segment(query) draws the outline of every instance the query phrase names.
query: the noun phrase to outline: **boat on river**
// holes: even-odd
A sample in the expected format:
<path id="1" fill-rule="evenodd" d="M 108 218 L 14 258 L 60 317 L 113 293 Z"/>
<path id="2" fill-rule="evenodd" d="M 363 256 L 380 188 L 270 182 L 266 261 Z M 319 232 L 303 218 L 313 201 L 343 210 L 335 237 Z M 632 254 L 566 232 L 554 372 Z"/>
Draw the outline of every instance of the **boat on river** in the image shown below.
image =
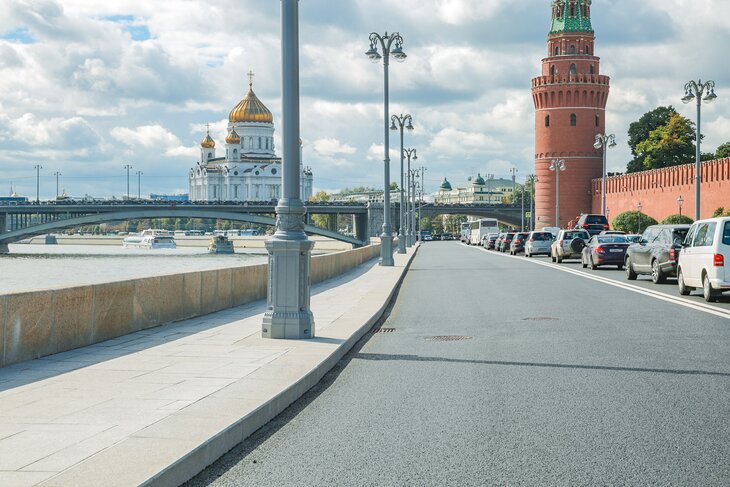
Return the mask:
<path id="1" fill-rule="evenodd" d="M 208 249 L 209 253 L 214 254 L 234 254 L 234 249 L 233 242 L 229 240 L 228 236 L 222 235 L 215 235 L 210 239 Z"/>
<path id="2" fill-rule="evenodd" d="M 137 235 L 126 237 L 123 241 L 124 248 L 136 248 L 159 249 L 175 249 L 176 245 L 173 234 L 167 230 L 151 229 L 147 229 Z"/>

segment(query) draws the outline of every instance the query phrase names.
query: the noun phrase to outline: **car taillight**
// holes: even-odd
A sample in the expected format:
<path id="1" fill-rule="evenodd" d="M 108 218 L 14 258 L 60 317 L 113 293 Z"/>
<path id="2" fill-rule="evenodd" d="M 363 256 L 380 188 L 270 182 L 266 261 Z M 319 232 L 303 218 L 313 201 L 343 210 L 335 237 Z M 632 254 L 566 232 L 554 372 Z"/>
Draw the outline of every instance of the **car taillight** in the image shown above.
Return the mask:
<path id="1" fill-rule="evenodd" d="M 674 261 L 676 261 L 676 249 L 672 248 L 673 249 L 669 249 L 669 260 Z"/>
<path id="2" fill-rule="evenodd" d="M 590 227 L 590 225 L 588 224 L 584 224 L 583 223 L 582 228 L 587 229 L 591 228 Z"/>
<path id="3" fill-rule="evenodd" d="M 516 244 L 520 244 L 523 242 L 520 240 L 516 240 L 515 242 Z"/>
<path id="4" fill-rule="evenodd" d="M 717 267 L 724 267 L 724 256 L 721 254 L 715 254 L 714 257 L 714 266 Z"/>
<path id="5" fill-rule="evenodd" d="M 608 224 L 604 224 L 603 226 L 605 230 L 609 230 L 609 228 L 610 228 Z"/>
<path id="6" fill-rule="evenodd" d="M 602 247 L 600 246 L 595 248 L 596 252 L 601 253 L 605 253 L 605 249 Z"/>
<path id="7" fill-rule="evenodd" d="M 534 238 L 531 238 L 527 241 L 530 242 L 534 242 Z"/>

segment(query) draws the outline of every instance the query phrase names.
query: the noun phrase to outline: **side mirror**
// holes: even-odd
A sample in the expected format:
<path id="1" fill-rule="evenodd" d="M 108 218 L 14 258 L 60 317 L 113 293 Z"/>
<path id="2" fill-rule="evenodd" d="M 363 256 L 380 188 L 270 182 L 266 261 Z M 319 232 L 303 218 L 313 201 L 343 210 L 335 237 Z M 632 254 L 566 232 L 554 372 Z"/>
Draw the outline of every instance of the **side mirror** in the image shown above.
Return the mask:
<path id="1" fill-rule="evenodd" d="M 684 247 L 684 243 L 682 239 L 678 237 L 674 239 L 673 244 L 676 247 Z"/>

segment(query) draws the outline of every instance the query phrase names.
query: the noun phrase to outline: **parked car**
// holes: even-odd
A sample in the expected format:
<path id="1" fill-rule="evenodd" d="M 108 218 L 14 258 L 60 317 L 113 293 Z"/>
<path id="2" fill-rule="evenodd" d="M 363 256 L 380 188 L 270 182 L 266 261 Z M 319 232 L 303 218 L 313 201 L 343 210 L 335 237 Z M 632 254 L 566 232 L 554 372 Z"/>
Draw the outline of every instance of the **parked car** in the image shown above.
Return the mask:
<path id="1" fill-rule="evenodd" d="M 496 239 L 495 241 L 494 250 L 499 250 L 502 240 L 504 237 L 506 233 L 500 233 Z"/>
<path id="2" fill-rule="evenodd" d="M 591 238 L 589 234 L 586 230 L 561 230 L 558 235 L 557 239 L 551 244 L 551 258 L 553 262 L 561 263 L 565 259 L 578 259 L 582 257 L 582 253 L 587 241 Z"/>
<path id="3" fill-rule="evenodd" d="M 557 238 L 558 235 L 561 229 L 560 227 L 544 227 L 540 230 L 543 232 L 548 232 L 552 234 L 553 238 Z"/>
<path id="4" fill-rule="evenodd" d="M 604 265 L 616 265 L 619 270 L 623 269 L 625 260 L 626 252 L 630 244 L 624 235 L 595 235 L 589 240 L 582 252 L 581 260 L 583 268 L 590 266 L 593 271 Z"/>
<path id="5" fill-rule="evenodd" d="M 730 291 L 730 217 L 725 217 L 697 221 L 691 227 L 684 242 L 679 258 L 677 274 L 680 295 L 689 295 L 695 288 L 702 288 L 704 297 L 707 302 L 716 301 L 724 291 Z"/>
<path id="6" fill-rule="evenodd" d="M 525 251 L 525 246 L 529 233 L 525 232 L 519 232 L 521 233 L 516 233 L 510 245 L 509 251 L 510 255 L 516 255 Z"/>
<path id="7" fill-rule="evenodd" d="M 551 246 L 554 238 L 552 233 L 548 231 L 533 231 L 528 236 L 525 246 L 525 253 L 526 257 L 530 258 L 535 255 L 550 255 Z"/>
<path id="8" fill-rule="evenodd" d="M 626 232 L 614 230 L 604 230 L 599 233 L 599 235 L 626 235 Z"/>
<path id="9" fill-rule="evenodd" d="M 496 249 L 495 248 L 495 244 L 499 236 L 500 235 L 496 233 L 492 233 L 487 235 L 487 240 L 485 243 L 485 248 L 492 250 Z"/>
<path id="10" fill-rule="evenodd" d="M 656 225 L 648 227 L 638 242 L 632 244 L 628 249 L 625 262 L 628 280 L 636 280 L 638 275 L 652 275 L 652 281 L 656 284 L 665 282 L 667 277 L 677 277 L 677 262 L 684 241 L 691 225 L 678 225 Z"/>
<path id="11" fill-rule="evenodd" d="M 501 238 L 500 244 L 497 250 L 504 253 L 508 251 L 510 246 L 513 239 L 516 234 L 515 232 L 508 232 L 504 234 L 502 240 Z"/>
<path id="12" fill-rule="evenodd" d="M 589 234 L 591 236 L 599 234 L 605 230 L 609 230 L 610 228 L 608 221 L 605 215 L 595 214 L 582 214 L 575 226 L 575 229 L 581 229 L 586 230 Z"/>
<path id="13" fill-rule="evenodd" d="M 445 241 L 450 241 L 454 240 L 454 237 L 449 233 L 444 233 L 442 236 L 442 240 Z"/>
<path id="14" fill-rule="evenodd" d="M 441 234 L 433 234 L 432 236 L 432 240 L 435 241 L 441 241 L 442 239 L 442 238 Z"/>

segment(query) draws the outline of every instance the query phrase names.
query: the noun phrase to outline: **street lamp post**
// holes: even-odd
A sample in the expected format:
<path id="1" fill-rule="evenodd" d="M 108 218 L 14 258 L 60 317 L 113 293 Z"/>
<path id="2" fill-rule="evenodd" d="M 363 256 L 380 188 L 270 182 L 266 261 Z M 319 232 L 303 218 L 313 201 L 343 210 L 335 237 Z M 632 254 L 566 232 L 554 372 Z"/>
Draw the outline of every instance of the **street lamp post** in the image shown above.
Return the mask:
<path id="1" fill-rule="evenodd" d="M 566 170 L 566 161 L 563 159 L 553 159 L 551 161 L 549 169 L 556 173 L 556 187 L 555 220 L 554 225 L 560 228 L 559 221 L 559 173 Z"/>
<path id="2" fill-rule="evenodd" d="M 39 203 L 39 186 L 40 174 L 40 170 L 44 168 L 40 165 L 38 164 L 34 166 L 34 169 L 36 169 L 37 175 L 37 188 L 36 199 L 36 203 Z"/>
<path id="3" fill-rule="evenodd" d="M 57 171 L 58 172 L 54 172 L 54 176 L 56 177 L 56 199 L 58 199 L 59 195 L 59 177 L 61 174 L 61 173 Z"/>
<path id="4" fill-rule="evenodd" d="M 685 95 L 681 100 L 686 104 L 696 99 L 697 114 L 696 133 L 696 143 L 695 196 L 695 221 L 701 218 L 700 214 L 701 178 L 701 102 L 712 103 L 717 97 L 714 91 L 715 85 L 715 81 L 707 81 L 704 85 L 700 79 L 698 82 L 690 81 L 685 85 Z M 704 95 L 707 90 L 708 94 Z"/>
<path id="5" fill-rule="evenodd" d="M 136 174 L 138 177 L 138 200 L 141 200 L 141 175 L 143 175 L 143 172 L 141 171 L 137 171 Z"/>
<path id="6" fill-rule="evenodd" d="M 404 149 L 404 152 L 407 158 L 408 190 L 408 195 L 409 199 L 408 206 L 409 208 L 407 222 L 408 220 L 408 226 L 407 245 L 411 248 L 415 243 L 415 192 L 413 186 L 413 178 L 414 174 L 410 167 L 411 163 L 411 160 L 418 161 L 417 151 L 414 147 L 413 149 Z"/>
<path id="7" fill-rule="evenodd" d="M 400 182 L 399 195 L 400 199 L 399 218 L 399 232 L 398 254 L 406 254 L 406 249 L 405 214 L 404 187 L 404 128 L 410 131 L 414 130 L 412 123 L 412 117 L 410 114 L 402 115 L 393 115 L 391 118 L 391 130 L 395 131 L 400 130 Z"/>
<path id="8" fill-rule="evenodd" d="M 606 135 L 602 134 L 596 134 L 594 146 L 595 150 L 603 149 L 602 189 L 602 214 L 606 216 L 606 208 L 607 204 L 606 195 L 607 159 L 607 149 L 612 148 L 616 146 L 615 135 L 613 134 Z"/>
<path id="9" fill-rule="evenodd" d="M 530 185 L 530 201 L 531 205 L 530 224 L 530 228 L 533 232 L 535 229 L 535 209 L 534 207 L 535 185 L 538 181 L 537 175 L 531 174 L 526 178 Z"/>
<path id="10" fill-rule="evenodd" d="M 641 234 L 641 213 L 643 206 L 641 202 L 640 201 L 637 205 L 638 210 L 637 217 L 637 234 Z"/>
<path id="11" fill-rule="evenodd" d="M 677 198 L 677 202 L 679 210 L 679 215 L 681 218 L 682 214 L 682 208 L 684 201 L 683 197 L 681 195 Z"/>
<path id="12" fill-rule="evenodd" d="M 311 252 L 314 244 L 304 232 L 306 209 L 301 199 L 300 106 L 299 63 L 299 0 L 281 0 L 282 90 L 282 136 L 283 154 L 281 179 L 282 188 L 276 209 L 276 230 L 274 236 L 265 243 L 269 258 L 269 276 L 266 311 L 262 323 L 262 337 L 276 339 L 305 339 L 315 337 L 315 324 L 310 305 L 311 299 L 310 274 Z"/>
<path id="13" fill-rule="evenodd" d="M 129 200 L 130 198 L 130 169 L 132 169 L 132 165 L 127 164 L 123 167 L 126 169 L 127 181 L 127 188 L 126 199 Z"/>
<path id="14" fill-rule="evenodd" d="M 384 195 L 384 214 L 381 238 L 381 253 L 380 266 L 394 266 L 390 200 L 390 170 L 388 121 L 389 117 L 389 60 L 391 53 L 396 61 L 401 62 L 407 58 L 402 48 L 403 39 L 399 33 L 388 34 L 387 31 L 383 36 L 374 32 L 369 35 L 370 49 L 365 53 L 374 63 L 378 63 L 382 58 L 384 69 Z M 382 56 L 378 50 L 378 45 L 382 50 Z"/>

